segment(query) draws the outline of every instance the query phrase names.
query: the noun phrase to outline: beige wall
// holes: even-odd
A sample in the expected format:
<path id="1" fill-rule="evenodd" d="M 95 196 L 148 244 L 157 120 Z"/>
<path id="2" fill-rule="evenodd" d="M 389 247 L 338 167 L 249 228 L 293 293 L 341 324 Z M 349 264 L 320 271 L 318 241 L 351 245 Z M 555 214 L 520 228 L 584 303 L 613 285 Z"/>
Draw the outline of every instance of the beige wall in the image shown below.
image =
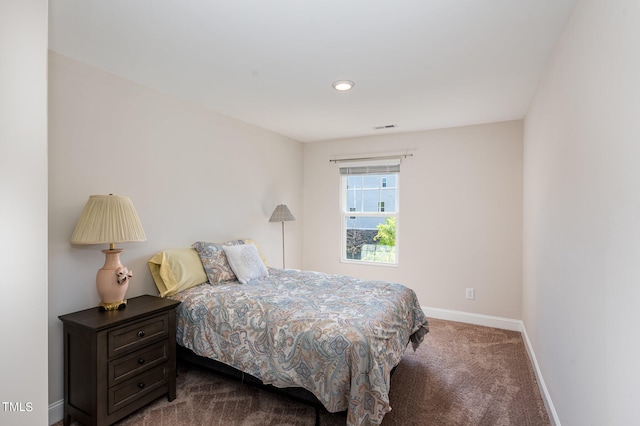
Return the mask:
<path id="1" fill-rule="evenodd" d="M 406 134 L 395 134 L 310 144 L 304 145 L 304 268 L 387 280 L 403 283 L 415 290 L 423 306 L 461 311 L 515 319 L 521 319 L 522 141 L 522 121 L 500 123 Z M 414 156 L 402 161 L 400 174 L 399 267 L 354 265 L 340 262 L 340 212 L 339 195 L 340 181 L 337 164 L 328 162 L 332 158 L 349 154 L 366 155 L 405 150 L 412 152 Z M 466 287 L 476 288 L 476 300 L 465 300 Z"/>
<path id="2" fill-rule="evenodd" d="M 95 288 L 95 274 L 105 261 L 100 246 L 70 246 L 69 239 L 88 195 L 113 193 L 130 196 L 133 200 L 148 238 L 147 242 L 123 244 L 122 262 L 135 272 L 127 297 L 157 293 L 146 263 L 153 254 L 165 248 L 190 246 L 196 240 L 221 241 L 234 238 L 252 238 L 258 242 L 270 265 L 281 265 L 281 226 L 267 221 L 277 203 L 286 203 L 299 220 L 287 224 L 287 266 L 300 267 L 302 263 L 302 144 L 125 80 L 51 52 L 49 91 L 49 335 L 50 403 L 62 400 L 62 325 L 56 316 L 96 305 L 99 301 Z"/>
<path id="3" fill-rule="evenodd" d="M 599 0 L 579 2 L 558 46 L 547 75 L 526 118 L 524 161 L 524 321 L 559 419 L 563 425 L 640 425 L 640 413 L 637 406 L 640 393 L 640 341 L 638 334 L 640 287 L 640 81 L 640 1 Z"/>
<path id="4" fill-rule="evenodd" d="M 47 390 L 47 347 L 46 343 L 47 293 L 47 93 L 47 2 L 40 0 L 23 0 L 0 3 L 0 268 L 3 272 L 2 286 L 3 290 L 2 307 L 0 311 L 0 340 L 2 344 L 0 351 L 0 425 L 45 425 L 48 417 Z M 4 403 L 13 403 L 15 411 Z"/>

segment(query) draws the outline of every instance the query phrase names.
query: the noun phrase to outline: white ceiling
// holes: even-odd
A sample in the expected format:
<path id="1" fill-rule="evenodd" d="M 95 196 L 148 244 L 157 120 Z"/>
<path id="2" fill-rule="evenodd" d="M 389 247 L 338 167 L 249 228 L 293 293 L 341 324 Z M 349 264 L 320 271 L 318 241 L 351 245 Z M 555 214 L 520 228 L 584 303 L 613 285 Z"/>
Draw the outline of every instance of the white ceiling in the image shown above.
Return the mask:
<path id="1" fill-rule="evenodd" d="M 205 106 L 222 113 L 300 141 L 307 142 L 384 133 L 415 131 L 523 118 L 576 0 L 50 0 L 50 48 L 54 51 L 156 89 Z M 333 80 L 350 79 L 357 83 L 350 92 L 336 92 L 331 86 Z M 374 130 L 375 126 L 397 124 L 397 129 Z"/>

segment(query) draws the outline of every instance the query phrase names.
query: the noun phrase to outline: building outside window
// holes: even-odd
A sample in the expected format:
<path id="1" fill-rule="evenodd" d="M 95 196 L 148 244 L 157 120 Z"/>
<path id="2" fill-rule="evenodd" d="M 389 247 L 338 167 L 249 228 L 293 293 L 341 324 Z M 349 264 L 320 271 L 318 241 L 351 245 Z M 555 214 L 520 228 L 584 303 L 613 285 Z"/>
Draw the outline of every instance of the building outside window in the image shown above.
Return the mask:
<path id="1" fill-rule="evenodd" d="M 358 165 L 341 167 L 342 229 L 342 261 L 349 262 L 362 262 L 392 265 L 396 265 L 398 261 L 398 229 L 399 207 L 398 201 L 399 187 L 399 161 L 397 162 L 366 166 Z"/>

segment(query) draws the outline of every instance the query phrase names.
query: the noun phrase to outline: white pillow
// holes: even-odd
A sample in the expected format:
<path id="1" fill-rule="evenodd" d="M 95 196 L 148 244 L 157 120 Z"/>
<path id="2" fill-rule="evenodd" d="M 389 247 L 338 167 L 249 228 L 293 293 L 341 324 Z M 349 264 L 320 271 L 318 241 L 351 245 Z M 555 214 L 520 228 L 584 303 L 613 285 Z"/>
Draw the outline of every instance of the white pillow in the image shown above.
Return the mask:
<path id="1" fill-rule="evenodd" d="M 251 280 L 268 276 L 268 271 L 260 256 L 256 246 L 252 243 L 230 246 L 222 246 L 227 258 L 228 262 L 240 283 L 245 284 Z"/>

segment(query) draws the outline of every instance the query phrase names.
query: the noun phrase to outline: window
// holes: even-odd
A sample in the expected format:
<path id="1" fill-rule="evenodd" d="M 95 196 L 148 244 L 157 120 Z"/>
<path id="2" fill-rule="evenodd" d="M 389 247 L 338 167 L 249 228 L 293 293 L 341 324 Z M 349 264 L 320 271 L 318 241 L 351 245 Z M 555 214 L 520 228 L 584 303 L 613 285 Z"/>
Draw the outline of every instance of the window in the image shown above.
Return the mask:
<path id="1" fill-rule="evenodd" d="M 398 216 L 399 162 L 387 162 L 382 164 L 342 166 L 340 170 L 341 176 L 341 209 L 342 221 L 342 260 L 349 262 L 368 262 L 372 263 L 396 265 L 398 252 L 397 238 Z"/>

